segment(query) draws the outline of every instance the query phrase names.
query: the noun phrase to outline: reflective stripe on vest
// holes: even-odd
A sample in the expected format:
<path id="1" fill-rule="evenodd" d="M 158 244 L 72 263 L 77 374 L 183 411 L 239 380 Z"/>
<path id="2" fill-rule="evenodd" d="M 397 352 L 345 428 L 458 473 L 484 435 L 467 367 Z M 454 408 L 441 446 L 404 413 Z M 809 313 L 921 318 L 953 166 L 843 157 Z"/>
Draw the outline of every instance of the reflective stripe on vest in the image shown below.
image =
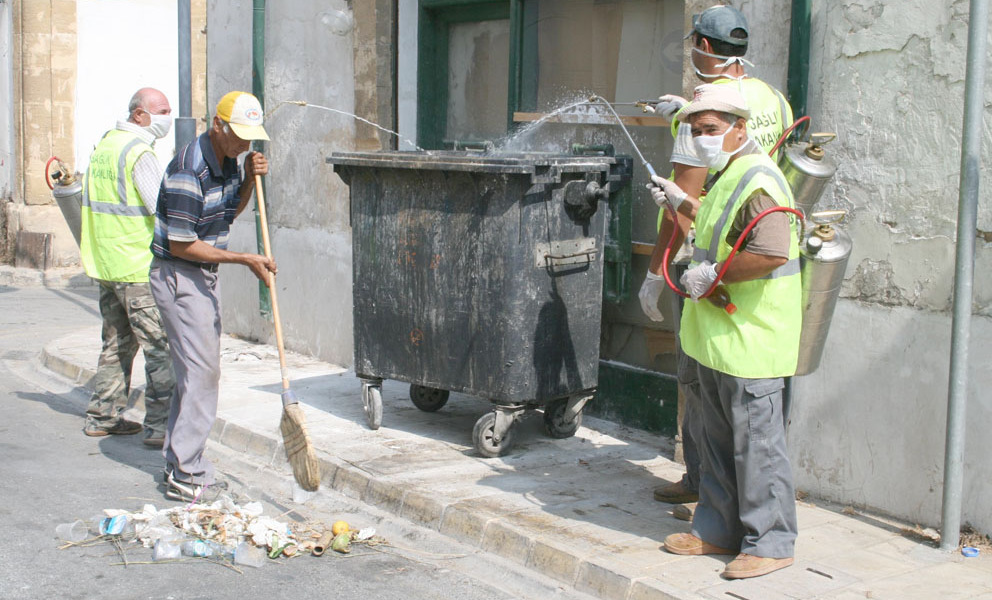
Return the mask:
<path id="1" fill-rule="evenodd" d="M 794 225 L 790 230 L 789 260 L 770 277 L 723 285 L 739 310 L 732 315 L 706 301 L 686 303 L 682 319 L 680 337 L 685 352 L 702 364 L 712 369 L 741 378 L 767 378 L 787 376 L 795 373 L 801 324 L 801 286 L 798 266 L 799 256 L 797 231 Z M 769 157 L 763 153 L 738 156 L 714 185 L 696 218 L 698 248 L 693 257 L 693 265 L 704 259 L 725 260 L 732 248 L 725 239 L 733 225 L 734 217 L 756 191 L 761 190 L 781 206 L 793 206 L 791 191 L 783 183 L 780 172 Z"/>
<path id="2" fill-rule="evenodd" d="M 749 185 L 755 176 L 764 175 L 771 177 L 778 185 L 783 196 L 791 189 L 788 185 L 779 169 L 773 169 L 759 164 L 749 168 L 741 178 L 731 195 L 732 198 L 737 198 L 745 187 Z M 797 256 L 760 279 L 773 279 L 785 276 L 798 274 L 800 270 L 800 260 Z M 708 251 L 697 247 L 693 247 L 692 261 L 697 263 L 707 260 L 714 263 L 718 262 L 717 253 L 719 246 L 711 243 Z M 714 231 L 724 231 L 728 220 L 733 216 L 731 212 L 735 203 L 728 201 L 714 227 Z"/>
<path id="3" fill-rule="evenodd" d="M 133 167 L 144 152 L 152 152 L 151 147 L 131 132 L 114 129 L 107 133 L 94 150 L 83 184 L 83 201 L 81 211 L 80 257 L 87 274 L 96 279 L 121 282 L 147 282 L 151 255 L 150 247 L 155 217 L 149 212 L 141 198 L 133 179 Z"/>

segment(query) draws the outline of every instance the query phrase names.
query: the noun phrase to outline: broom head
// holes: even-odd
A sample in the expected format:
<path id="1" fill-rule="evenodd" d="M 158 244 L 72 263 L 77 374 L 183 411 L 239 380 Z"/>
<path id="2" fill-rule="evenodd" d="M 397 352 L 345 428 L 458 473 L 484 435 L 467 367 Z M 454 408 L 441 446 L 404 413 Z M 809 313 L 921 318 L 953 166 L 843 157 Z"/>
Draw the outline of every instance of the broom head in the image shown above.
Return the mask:
<path id="1" fill-rule="evenodd" d="M 291 392 L 287 390 L 283 394 L 284 407 L 280 424 L 280 429 L 284 439 L 284 446 L 296 480 L 303 489 L 309 491 L 315 491 L 319 488 L 320 478 L 320 467 L 312 444 L 305 426 L 305 416 L 300 406 Z"/>

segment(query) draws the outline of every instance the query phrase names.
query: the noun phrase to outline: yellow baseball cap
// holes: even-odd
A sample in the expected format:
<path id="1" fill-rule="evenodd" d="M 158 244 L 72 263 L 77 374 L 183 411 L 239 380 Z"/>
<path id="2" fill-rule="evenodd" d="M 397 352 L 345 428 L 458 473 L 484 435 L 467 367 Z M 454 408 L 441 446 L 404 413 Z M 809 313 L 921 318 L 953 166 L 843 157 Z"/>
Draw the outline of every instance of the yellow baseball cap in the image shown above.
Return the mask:
<path id="1" fill-rule="evenodd" d="M 232 91 L 223 96 L 216 108 L 216 115 L 222 120 L 228 123 L 236 135 L 243 140 L 271 140 L 262 126 L 263 120 L 263 111 L 257 98 L 253 95 L 246 92 Z"/>

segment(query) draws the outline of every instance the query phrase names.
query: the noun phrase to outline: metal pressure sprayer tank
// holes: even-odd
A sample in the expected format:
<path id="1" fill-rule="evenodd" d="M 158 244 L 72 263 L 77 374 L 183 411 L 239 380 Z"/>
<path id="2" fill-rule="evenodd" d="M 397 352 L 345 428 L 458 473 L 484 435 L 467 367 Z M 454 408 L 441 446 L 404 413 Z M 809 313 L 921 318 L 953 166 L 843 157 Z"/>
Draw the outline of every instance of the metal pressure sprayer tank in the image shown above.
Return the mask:
<path id="1" fill-rule="evenodd" d="M 836 138 L 836 133 L 813 133 L 808 142 L 788 144 L 780 159 L 779 165 L 793 192 L 796 206 L 805 215 L 809 215 L 813 207 L 819 199 L 826 185 L 836 172 L 836 162 L 824 152 L 823 146 Z"/>
<path id="2" fill-rule="evenodd" d="M 842 210 L 834 210 L 813 213 L 810 218 L 814 226 L 808 229 L 800 248 L 801 258 L 802 304 L 803 308 L 797 376 L 810 374 L 819 366 L 831 320 L 838 298 L 853 245 L 850 236 L 836 226 L 847 213 Z"/>
<path id="3" fill-rule="evenodd" d="M 52 195 L 60 209 L 78 245 L 81 241 L 81 209 L 83 198 L 82 175 L 78 173 L 73 173 L 64 163 L 53 157 L 46 166 L 46 177 L 49 181 L 49 185 L 52 191 Z M 56 161 L 58 165 L 58 170 L 54 172 L 47 172 L 50 165 Z"/>
<path id="4" fill-rule="evenodd" d="M 802 321 L 797 376 L 810 374 L 818 368 L 823 352 L 833 312 L 839 296 L 852 246 L 852 239 L 837 226 L 846 213 L 842 210 L 811 212 L 837 169 L 836 161 L 825 153 L 824 146 L 836 138 L 836 133 L 812 133 L 807 141 L 787 145 L 780 158 L 779 165 L 793 192 L 796 207 L 809 217 L 800 244 L 800 255 L 802 290 Z"/>

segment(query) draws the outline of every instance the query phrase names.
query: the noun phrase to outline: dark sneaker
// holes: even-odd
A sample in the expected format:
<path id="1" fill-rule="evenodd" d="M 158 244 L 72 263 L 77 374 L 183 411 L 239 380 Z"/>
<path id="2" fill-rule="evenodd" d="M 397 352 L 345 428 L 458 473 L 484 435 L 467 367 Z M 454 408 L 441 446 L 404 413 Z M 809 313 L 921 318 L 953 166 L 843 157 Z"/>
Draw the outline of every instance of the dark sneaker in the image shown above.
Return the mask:
<path id="1" fill-rule="evenodd" d="M 175 478 L 170 470 L 166 475 L 166 490 L 165 494 L 167 498 L 180 501 L 189 502 L 198 501 L 202 502 L 213 501 L 218 495 L 222 491 L 226 490 L 228 486 L 226 481 L 218 480 L 211 484 L 207 485 L 197 483 L 181 481 Z"/>
<path id="2" fill-rule="evenodd" d="M 154 448 L 162 448 L 164 445 L 164 439 L 165 435 L 164 432 L 151 430 L 147 430 L 144 437 L 143 442 L 144 445 Z"/>
<path id="3" fill-rule="evenodd" d="M 110 435 L 132 435 L 140 432 L 144 429 L 141 424 L 123 419 L 119 419 L 115 424 L 109 427 L 102 426 L 91 423 L 87 423 L 84 427 L 83 431 L 85 435 L 92 437 L 100 437 Z"/>

